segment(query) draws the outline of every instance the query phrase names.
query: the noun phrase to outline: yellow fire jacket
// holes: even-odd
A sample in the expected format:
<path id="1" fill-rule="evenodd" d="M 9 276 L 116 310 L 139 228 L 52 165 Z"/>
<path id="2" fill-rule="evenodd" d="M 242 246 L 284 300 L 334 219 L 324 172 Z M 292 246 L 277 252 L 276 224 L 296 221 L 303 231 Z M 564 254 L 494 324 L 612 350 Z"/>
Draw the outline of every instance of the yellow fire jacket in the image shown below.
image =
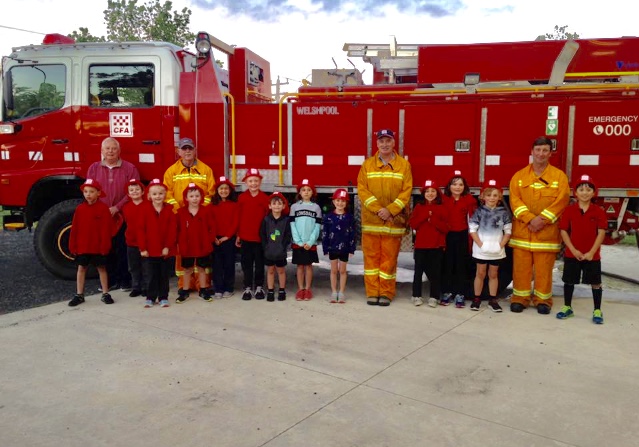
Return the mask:
<path id="1" fill-rule="evenodd" d="M 362 205 L 362 233 L 388 235 L 398 237 L 403 236 L 405 232 L 412 189 L 412 173 L 410 163 L 405 159 L 394 152 L 395 159 L 385 165 L 379 157 L 378 153 L 364 161 L 358 176 L 358 195 Z M 383 208 L 387 208 L 394 217 L 393 222 L 385 222 L 378 217 L 376 213 Z"/>
<path id="2" fill-rule="evenodd" d="M 211 198 L 215 193 L 215 179 L 212 169 L 198 158 L 194 165 L 189 168 L 184 166 L 181 160 L 178 160 L 165 171 L 163 182 L 168 188 L 166 198 L 166 202 L 172 205 L 175 211 L 183 205 L 183 193 L 189 183 L 194 183 L 204 190 L 204 205 L 210 204 Z"/>
<path id="3" fill-rule="evenodd" d="M 558 220 L 569 202 L 570 192 L 569 182 L 565 173 L 552 165 L 548 165 L 541 176 L 536 176 L 531 164 L 517 172 L 511 179 L 509 188 L 510 198 L 510 205 L 514 215 L 512 233 L 509 246 L 530 251 L 551 252 L 559 252 L 561 248 L 561 239 L 558 224 Z M 528 223 L 537 216 L 541 216 L 547 223 L 545 227 L 538 232 L 531 232 L 528 228 Z"/>

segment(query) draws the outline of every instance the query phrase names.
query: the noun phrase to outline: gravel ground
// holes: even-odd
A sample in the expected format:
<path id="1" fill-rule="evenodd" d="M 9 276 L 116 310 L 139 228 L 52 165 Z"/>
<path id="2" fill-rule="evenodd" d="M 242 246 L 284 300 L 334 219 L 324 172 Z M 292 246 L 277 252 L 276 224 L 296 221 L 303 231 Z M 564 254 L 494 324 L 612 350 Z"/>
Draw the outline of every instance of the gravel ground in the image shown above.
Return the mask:
<path id="1" fill-rule="evenodd" d="M 25 230 L 18 232 L 0 231 L 0 314 L 6 313 L 28 308 L 36 307 L 56 302 L 69 300 L 75 292 L 75 282 L 59 279 L 48 272 L 42 265 L 35 254 L 33 246 L 33 234 Z M 99 283 L 97 279 L 87 279 L 86 294 L 96 293 Z"/>

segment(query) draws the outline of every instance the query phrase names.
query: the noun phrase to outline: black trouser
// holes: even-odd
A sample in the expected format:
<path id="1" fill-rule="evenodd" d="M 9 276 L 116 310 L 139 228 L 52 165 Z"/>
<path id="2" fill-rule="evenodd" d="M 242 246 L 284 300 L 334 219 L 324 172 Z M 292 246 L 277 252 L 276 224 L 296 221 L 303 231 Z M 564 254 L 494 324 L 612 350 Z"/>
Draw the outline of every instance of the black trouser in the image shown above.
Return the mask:
<path id="1" fill-rule="evenodd" d="M 433 248 L 431 249 L 414 249 L 414 256 L 415 264 L 414 268 L 413 289 L 412 297 L 422 297 L 422 279 L 423 273 L 426 273 L 430 286 L 430 292 L 429 297 L 439 299 L 441 294 L 442 261 L 444 254 L 443 248 Z"/>
<path id="2" fill-rule="evenodd" d="M 147 298 L 148 299 L 153 301 L 157 299 L 161 300 L 168 299 L 170 278 L 175 269 L 175 258 L 173 257 L 166 258 L 160 257 L 149 257 L 144 259 L 144 263 L 148 265 L 147 270 L 149 272 Z"/>
<path id="3" fill-rule="evenodd" d="M 470 268 L 472 260 L 469 251 L 469 240 L 468 229 L 463 231 L 449 232 L 446 238 L 446 247 L 444 257 L 442 276 L 442 288 L 444 293 L 461 294 L 471 296 L 472 291 L 471 286 Z"/>
<path id="4" fill-rule="evenodd" d="M 120 286 L 130 286 L 131 280 L 128 269 L 126 240 L 125 239 L 126 224 L 124 222 L 120 229 L 112 239 L 112 247 L 107 258 L 107 270 L 110 287 L 119 285 Z"/>
<path id="5" fill-rule="evenodd" d="M 143 262 L 141 257 L 139 247 L 127 246 L 128 270 L 131 276 L 131 288 L 135 290 L 147 291 L 149 274 L 148 269 L 148 264 Z"/>
<path id="6" fill-rule="evenodd" d="M 262 287 L 264 282 L 264 257 L 261 242 L 251 242 L 242 240 L 240 249 L 242 270 L 243 270 L 244 278 L 243 282 L 245 288 Z"/>
<path id="7" fill-rule="evenodd" d="M 214 248 L 213 257 L 213 275 L 214 293 L 232 292 L 234 290 L 235 276 L 235 238 L 231 238 Z"/>

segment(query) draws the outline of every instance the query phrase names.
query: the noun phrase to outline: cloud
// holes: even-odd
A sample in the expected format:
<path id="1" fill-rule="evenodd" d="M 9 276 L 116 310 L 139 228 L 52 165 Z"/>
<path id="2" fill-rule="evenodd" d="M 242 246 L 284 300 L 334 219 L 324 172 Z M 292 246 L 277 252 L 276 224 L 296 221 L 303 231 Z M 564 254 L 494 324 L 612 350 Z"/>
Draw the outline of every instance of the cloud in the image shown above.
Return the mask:
<path id="1" fill-rule="evenodd" d="M 395 7 L 399 12 L 407 14 L 424 14 L 435 18 L 451 16 L 464 7 L 463 0 L 306 0 L 307 8 L 302 7 L 292 0 L 193 0 L 193 4 L 203 9 L 213 9 L 221 7 L 233 14 L 245 15 L 254 20 L 267 22 L 275 21 L 279 15 L 298 13 L 304 14 L 312 12 L 336 13 L 344 9 L 348 8 L 350 12 L 357 11 L 363 16 L 378 12 L 385 7 Z"/>

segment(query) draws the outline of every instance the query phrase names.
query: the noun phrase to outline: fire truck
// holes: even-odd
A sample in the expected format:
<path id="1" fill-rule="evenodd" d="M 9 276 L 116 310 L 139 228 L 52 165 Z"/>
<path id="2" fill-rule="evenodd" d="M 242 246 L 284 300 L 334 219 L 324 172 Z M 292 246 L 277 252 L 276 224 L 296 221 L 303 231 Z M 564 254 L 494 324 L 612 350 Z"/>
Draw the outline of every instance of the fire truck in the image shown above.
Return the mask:
<path id="1" fill-rule="evenodd" d="M 364 85 L 360 70 L 314 69 L 311 83 L 273 100 L 269 61 L 245 48 L 233 47 L 203 31 L 197 35 L 194 53 L 162 42 L 77 43 L 62 35 L 46 35 L 42 44 L 17 47 L 2 62 L 0 126 L 0 204 L 4 211 L 4 229 L 34 228 L 34 248 L 43 265 L 58 277 L 75 278 L 75 270 L 67 245 L 72 215 L 81 198 L 79 189 L 89 165 L 99 159 L 102 139 L 111 136 L 121 141 L 122 158 L 136 164 L 144 181 L 159 177 L 176 159 L 175 143 L 181 136 L 195 139 L 199 157 L 212 166 L 216 175 L 226 175 L 236 183 L 248 168 L 256 167 L 264 176 L 264 190 L 291 193 L 303 178 L 311 178 L 325 198 L 338 186 L 352 192 L 357 212 L 356 179 L 362 162 L 376 151 L 374 132 L 382 127 L 396 130 L 397 150 L 412 163 L 415 192 L 427 177 L 443 185 L 459 169 L 477 194 L 485 179 L 496 179 L 506 192 L 511 175 L 530 161 L 531 142 L 538 136 L 548 136 L 553 142 L 551 163 L 563 169 L 571 181 L 587 172 L 598 182 L 600 203 L 609 219 L 606 243 L 612 244 L 638 229 L 639 191 L 639 38 L 596 39 L 448 45 L 398 44 L 393 37 L 388 44 L 344 44 L 347 57 L 360 57 L 372 66 L 372 84 Z M 212 49 L 228 54 L 228 73 L 216 64 Z"/>

